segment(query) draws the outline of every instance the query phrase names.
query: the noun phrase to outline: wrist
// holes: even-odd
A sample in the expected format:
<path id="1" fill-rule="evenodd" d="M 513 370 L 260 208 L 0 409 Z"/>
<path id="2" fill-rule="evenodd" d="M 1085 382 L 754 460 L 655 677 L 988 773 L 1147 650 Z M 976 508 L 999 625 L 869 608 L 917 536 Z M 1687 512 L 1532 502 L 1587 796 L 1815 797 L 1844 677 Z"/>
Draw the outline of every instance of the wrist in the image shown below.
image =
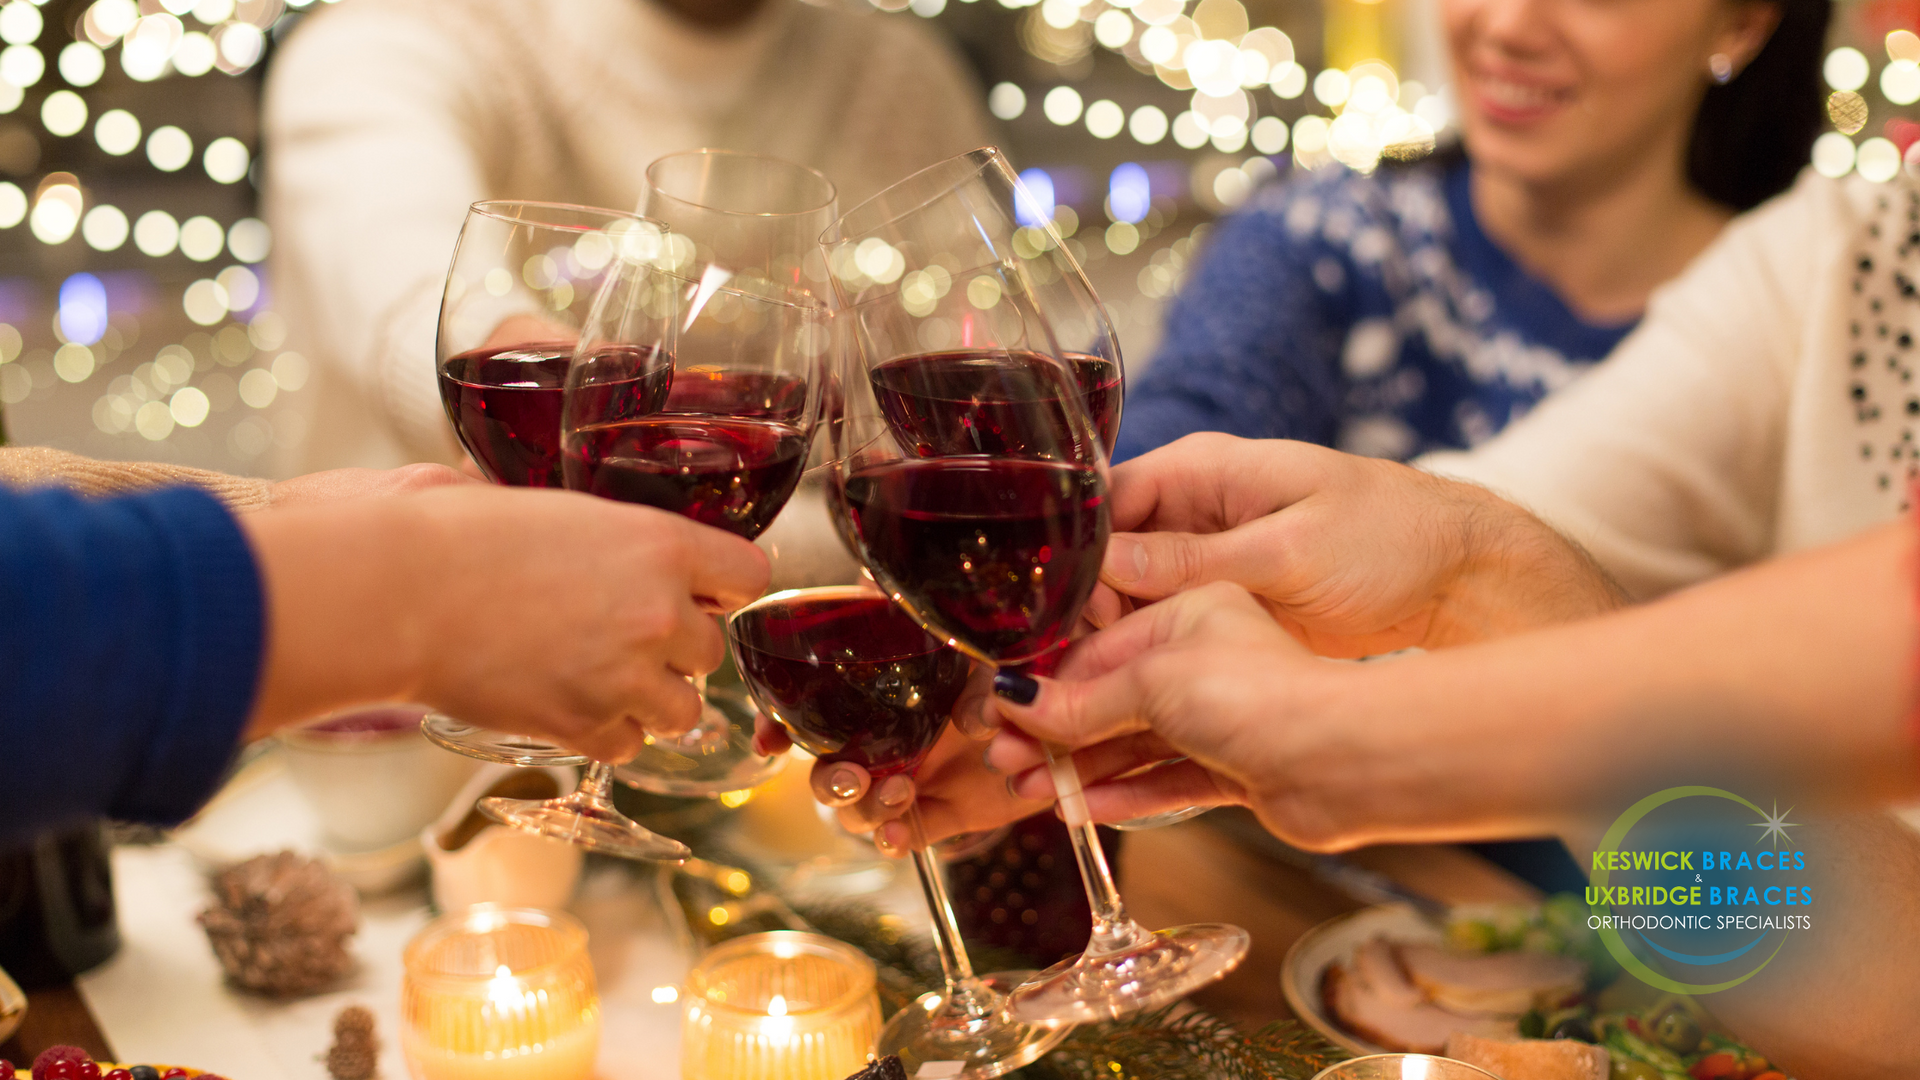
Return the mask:
<path id="1" fill-rule="evenodd" d="M 1447 646 L 1507 636 L 1600 615 L 1624 605 L 1624 594 L 1587 552 L 1523 508 L 1483 489 L 1446 480 L 1455 488 L 1450 557 L 1431 646 Z"/>

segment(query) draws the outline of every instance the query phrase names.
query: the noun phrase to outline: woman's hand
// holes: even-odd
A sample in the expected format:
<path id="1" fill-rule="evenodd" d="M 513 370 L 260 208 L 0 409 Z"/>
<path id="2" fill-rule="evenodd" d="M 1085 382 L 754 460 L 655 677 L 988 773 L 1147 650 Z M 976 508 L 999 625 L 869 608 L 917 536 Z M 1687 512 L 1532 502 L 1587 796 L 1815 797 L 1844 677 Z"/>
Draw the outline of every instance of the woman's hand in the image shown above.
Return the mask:
<path id="1" fill-rule="evenodd" d="M 345 704 L 379 700 L 419 701 L 481 726 L 547 738 L 601 760 L 623 761 L 638 752 L 648 732 L 674 735 L 693 726 L 700 704 L 686 677 L 713 670 L 723 659 L 723 639 L 711 613 L 740 606 L 761 593 L 769 577 L 765 556 L 749 542 L 674 514 L 571 493 L 459 483 L 391 499 L 355 500 L 317 508 L 271 511 L 245 518 L 268 597 L 269 650 L 258 696 L 253 734 Z"/>
<path id="2" fill-rule="evenodd" d="M 875 786 L 866 770 L 852 761 L 816 760 L 809 781 L 817 801 L 836 810 L 840 825 L 853 833 L 872 833 L 877 847 L 891 857 L 904 857 L 913 845 L 909 827 L 900 818 L 917 802 L 929 844 L 963 833 L 991 829 L 1023 819 L 1046 808 L 1053 800 L 1051 789 L 1033 798 L 1013 793 L 1005 777 L 985 763 L 986 740 L 994 734 L 986 719 L 992 710 L 990 672 L 979 667 L 956 707 L 952 721 L 912 776 L 896 775 Z M 779 724 L 763 714 L 756 718 L 755 751 L 765 754 L 781 752 L 791 745 L 790 737 Z"/>
<path id="3" fill-rule="evenodd" d="M 1609 610 L 1620 603 L 1618 592 L 1584 553 L 1520 508 L 1478 487 L 1438 478 L 1405 466 L 1287 440 L 1250 441 L 1218 434 L 1192 435 L 1112 470 L 1112 537 L 1105 556 L 1102 589 L 1089 609 L 1094 622 L 1105 625 L 1124 615 L 1126 597 L 1155 601 L 1208 582 L 1231 581 L 1253 594 L 1282 625 L 1317 653 L 1361 657 L 1416 645 L 1431 648 L 1487 638 Z"/>

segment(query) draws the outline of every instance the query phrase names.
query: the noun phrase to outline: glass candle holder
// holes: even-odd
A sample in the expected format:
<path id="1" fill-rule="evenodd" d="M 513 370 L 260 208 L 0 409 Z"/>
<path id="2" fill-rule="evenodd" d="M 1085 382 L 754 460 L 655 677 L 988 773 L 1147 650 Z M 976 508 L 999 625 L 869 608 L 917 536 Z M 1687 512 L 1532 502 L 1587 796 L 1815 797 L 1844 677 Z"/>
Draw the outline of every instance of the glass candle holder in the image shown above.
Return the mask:
<path id="1" fill-rule="evenodd" d="M 401 1005 L 403 1053 L 413 1080 L 589 1080 L 600 1041 L 601 1019 L 595 976 L 586 951 L 587 933 L 578 921 L 563 913 L 479 905 L 443 916 L 428 925 L 405 947 Z"/>
<path id="2" fill-rule="evenodd" d="M 747 935 L 714 948 L 689 974 L 683 1008 L 682 1080 L 840 1080 L 864 1067 L 874 1046 L 880 1023 L 874 963 L 853 947 L 823 936 L 787 931 Z"/>
<path id="3" fill-rule="evenodd" d="M 1403 1053 L 1390 1053 L 1358 1057 L 1332 1065 L 1315 1075 L 1313 1080 L 1500 1080 L 1492 1074 L 1475 1066 L 1453 1059 L 1423 1054 Z"/>

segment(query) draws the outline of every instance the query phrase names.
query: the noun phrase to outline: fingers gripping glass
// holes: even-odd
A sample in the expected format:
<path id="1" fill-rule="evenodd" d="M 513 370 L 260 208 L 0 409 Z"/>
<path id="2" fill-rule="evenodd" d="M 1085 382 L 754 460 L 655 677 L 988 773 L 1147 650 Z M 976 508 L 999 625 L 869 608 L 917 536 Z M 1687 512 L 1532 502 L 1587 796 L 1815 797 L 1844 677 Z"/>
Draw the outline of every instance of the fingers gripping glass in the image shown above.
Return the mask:
<path id="1" fill-rule="evenodd" d="M 894 774 L 911 773 L 934 747 L 967 683 L 971 666 L 965 656 L 936 639 L 877 590 L 863 586 L 795 590 L 770 595 L 733 614 L 728 633 L 741 671 L 763 709 L 787 729 L 796 742 L 826 760 L 847 760 L 863 766 L 877 783 Z M 994 1077 L 1034 1061 L 1066 1035 L 1066 1027 L 1018 1021 L 1007 1012 L 1006 993 L 1034 974 L 1026 971 L 976 975 L 964 946 L 936 853 L 927 846 L 917 807 L 910 806 L 905 818 L 913 834 L 912 857 L 927 902 L 944 979 L 943 988 L 908 1005 L 889 1020 L 878 1041 L 878 1053 L 899 1055 L 910 1075 L 929 1062 L 961 1063 L 966 1077 Z"/>
<path id="2" fill-rule="evenodd" d="M 1109 531 L 1105 453 L 1084 377 L 1052 324 L 1062 306 L 1044 304 L 1046 276 L 1073 266 L 1044 222 L 1026 225 L 1036 208 L 997 150 L 986 149 L 943 162 L 879 194 L 838 221 L 822 240 L 847 325 L 838 383 L 840 412 L 832 426 L 836 494 L 851 540 L 880 587 L 935 636 L 989 664 L 1012 670 L 1042 670 L 1060 655 L 1097 578 Z M 1013 1016 L 1031 1022 L 1081 1022 L 1124 1016 L 1177 999 L 1222 976 L 1244 958 L 1249 936 L 1237 927 L 1209 924 L 1151 933 L 1128 918 L 1092 828 L 1070 756 L 1049 749 L 1049 759 L 1095 919 L 1088 951 L 1014 990 L 1009 999 Z"/>

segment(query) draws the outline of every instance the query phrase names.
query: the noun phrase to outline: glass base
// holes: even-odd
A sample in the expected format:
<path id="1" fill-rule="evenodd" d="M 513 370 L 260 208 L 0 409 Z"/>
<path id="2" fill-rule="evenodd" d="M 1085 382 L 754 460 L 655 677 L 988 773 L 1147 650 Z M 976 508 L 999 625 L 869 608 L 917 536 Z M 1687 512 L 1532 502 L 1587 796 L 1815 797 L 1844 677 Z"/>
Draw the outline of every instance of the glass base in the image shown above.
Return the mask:
<path id="1" fill-rule="evenodd" d="M 1089 954 L 1057 964 L 1015 989 L 1009 996 L 1008 1008 L 1016 1018 L 1032 1023 L 1085 1023 L 1115 1020 L 1172 1003 L 1225 976 L 1243 960 L 1251 943 L 1248 931 L 1227 924 L 1193 924 L 1155 932 L 1136 946 L 1097 956 Z"/>
<path id="2" fill-rule="evenodd" d="M 752 751 L 755 709 L 745 695 L 722 688 L 709 688 L 701 723 L 682 737 L 648 738 L 647 744 L 636 757 L 615 769 L 615 778 L 626 785 L 654 794 L 677 797 L 706 797 L 752 788 L 773 779 L 785 760 L 780 756 L 766 757 Z"/>
<path id="3" fill-rule="evenodd" d="M 956 1076 L 976 1080 L 998 1076 L 1034 1062 L 1066 1037 L 1072 1026 L 1024 1023 L 1011 1017 L 1003 1007 L 985 1018 L 974 1019 L 961 1009 L 950 1007 L 941 992 L 925 994 L 889 1019 L 876 1042 L 878 1055 L 898 1054 L 909 1078 L 918 1074 L 922 1063 L 953 1062 L 966 1066 Z M 1001 998 L 1034 975 L 1031 970 L 986 974 L 978 979 Z"/>
<path id="4" fill-rule="evenodd" d="M 612 856 L 643 861 L 682 862 L 693 854 L 685 844 L 651 832 L 600 801 L 576 793 L 560 799 L 538 801 L 488 797 L 476 804 L 483 814 L 501 824 Z"/>
<path id="5" fill-rule="evenodd" d="M 1163 827 L 1189 820 L 1207 812 L 1212 807 L 1202 806 L 1190 806 L 1177 810 L 1144 816 L 1110 824 L 1111 828 L 1124 831 L 1144 831 Z"/>
<path id="6" fill-rule="evenodd" d="M 500 732 L 474 726 L 442 714 L 430 713 L 421 722 L 422 733 L 433 743 L 451 751 L 489 762 L 520 766 L 581 766 L 590 762 L 586 756 L 531 737 Z"/>

